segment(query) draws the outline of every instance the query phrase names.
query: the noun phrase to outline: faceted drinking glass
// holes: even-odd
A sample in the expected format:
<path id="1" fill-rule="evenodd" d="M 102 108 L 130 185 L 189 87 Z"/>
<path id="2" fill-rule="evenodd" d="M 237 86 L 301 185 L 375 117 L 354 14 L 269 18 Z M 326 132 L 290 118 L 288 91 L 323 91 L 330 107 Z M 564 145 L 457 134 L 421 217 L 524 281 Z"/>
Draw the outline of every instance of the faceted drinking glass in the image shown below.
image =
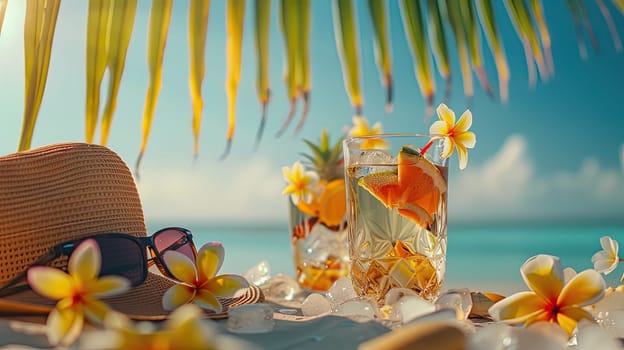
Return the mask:
<path id="1" fill-rule="evenodd" d="M 447 159 L 441 159 L 443 141 L 432 135 L 408 134 L 388 134 L 346 138 L 343 143 L 347 197 L 348 240 L 351 265 L 351 278 L 356 291 L 360 296 L 373 295 L 379 303 L 383 303 L 385 295 L 391 288 L 410 288 L 425 299 L 432 300 L 439 294 L 444 278 L 446 266 L 447 231 L 447 180 L 448 176 Z"/>

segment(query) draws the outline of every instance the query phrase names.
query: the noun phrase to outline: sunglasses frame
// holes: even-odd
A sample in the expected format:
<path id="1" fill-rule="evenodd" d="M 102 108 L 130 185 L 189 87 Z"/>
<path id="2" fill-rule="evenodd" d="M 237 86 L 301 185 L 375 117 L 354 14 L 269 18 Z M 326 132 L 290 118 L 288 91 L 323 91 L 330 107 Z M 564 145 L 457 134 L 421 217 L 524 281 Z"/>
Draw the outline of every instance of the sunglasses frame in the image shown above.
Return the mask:
<path id="1" fill-rule="evenodd" d="M 166 251 L 179 248 L 186 244 L 190 244 L 193 256 L 197 258 L 197 251 L 194 243 L 192 239 L 193 236 L 190 230 L 180 227 L 165 227 L 148 236 L 136 236 L 124 233 L 104 233 L 92 235 L 61 243 L 54 246 L 32 263 L 23 271 L 12 279 L 0 286 L 0 297 L 16 293 L 29 288 L 28 284 L 14 286 L 18 283 L 26 279 L 28 269 L 32 267 L 45 265 L 63 256 L 70 257 L 78 245 L 82 242 L 89 239 L 94 239 L 97 243 L 99 239 L 110 237 L 130 240 L 138 245 L 141 251 L 143 266 L 142 277 L 135 282 L 131 281 L 133 287 L 140 285 L 144 282 L 148 275 L 149 266 L 155 264 L 160 272 L 173 279 L 173 275 L 167 266 L 164 262 L 162 254 Z M 183 234 L 184 242 L 173 244 L 159 252 L 156 248 L 155 239 L 158 235 L 170 230 L 178 231 Z M 148 259 L 147 252 L 148 248 L 151 256 Z"/>

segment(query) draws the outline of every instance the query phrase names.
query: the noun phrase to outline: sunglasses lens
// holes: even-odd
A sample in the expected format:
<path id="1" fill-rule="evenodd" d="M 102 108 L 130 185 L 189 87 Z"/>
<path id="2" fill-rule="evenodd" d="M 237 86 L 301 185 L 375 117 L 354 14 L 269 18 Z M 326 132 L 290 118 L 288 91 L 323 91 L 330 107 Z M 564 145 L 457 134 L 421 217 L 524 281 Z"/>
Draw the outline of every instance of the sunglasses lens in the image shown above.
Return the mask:
<path id="1" fill-rule="evenodd" d="M 159 254 L 163 254 L 167 251 L 175 251 L 183 254 L 193 261 L 195 260 L 195 253 L 193 249 L 191 238 L 185 232 L 178 229 L 166 229 L 159 232 L 153 236 L 154 245 Z"/>
<path id="2" fill-rule="evenodd" d="M 100 248 L 102 260 L 100 275 L 115 275 L 127 278 L 134 287 L 142 283 L 146 278 L 147 269 L 146 260 L 143 255 L 142 247 L 134 240 L 118 236 L 96 236 L 96 240 Z"/>

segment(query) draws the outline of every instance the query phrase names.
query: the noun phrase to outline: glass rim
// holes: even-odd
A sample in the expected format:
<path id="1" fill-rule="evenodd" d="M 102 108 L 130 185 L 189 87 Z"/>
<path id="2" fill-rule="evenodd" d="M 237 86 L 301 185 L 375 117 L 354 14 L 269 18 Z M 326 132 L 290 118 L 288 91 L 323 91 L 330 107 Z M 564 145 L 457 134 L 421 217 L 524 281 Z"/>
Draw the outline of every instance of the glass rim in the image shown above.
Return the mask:
<path id="1" fill-rule="evenodd" d="M 446 135 L 440 134 L 415 133 L 382 133 L 380 134 L 363 135 L 355 136 L 348 136 L 343 139 L 343 144 L 348 144 L 354 142 L 358 140 L 377 139 L 396 138 L 406 137 L 425 138 L 436 139 L 440 140 L 446 137 Z"/>

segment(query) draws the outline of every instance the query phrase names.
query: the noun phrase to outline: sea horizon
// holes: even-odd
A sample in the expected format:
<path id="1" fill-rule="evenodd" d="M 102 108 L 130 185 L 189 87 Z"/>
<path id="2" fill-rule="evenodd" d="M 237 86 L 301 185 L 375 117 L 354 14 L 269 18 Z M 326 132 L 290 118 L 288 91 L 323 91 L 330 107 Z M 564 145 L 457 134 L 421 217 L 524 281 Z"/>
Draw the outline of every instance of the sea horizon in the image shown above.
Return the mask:
<path id="1" fill-rule="evenodd" d="M 547 254 L 559 257 L 563 268 L 570 267 L 579 272 L 593 267 L 591 256 L 601 250 L 600 241 L 601 236 L 609 236 L 616 240 L 624 238 L 624 223 L 586 222 L 582 223 L 560 223 L 552 222 L 530 223 L 467 224 L 449 223 L 448 232 L 447 260 L 444 289 L 459 288 L 467 288 L 473 291 L 484 291 L 507 295 L 527 288 L 522 279 L 520 268 L 525 261 L 535 255 Z M 271 275 L 284 274 L 294 277 L 294 266 L 287 223 L 274 222 L 253 224 L 238 222 L 207 222 L 199 223 L 190 221 L 186 223 L 170 222 L 163 226 L 177 225 L 186 227 L 193 232 L 195 244 L 199 247 L 207 242 L 214 241 L 221 242 L 226 250 L 226 256 L 220 273 L 233 273 L 242 274 L 263 260 L 269 262 L 271 269 Z M 622 269 L 616 269 L 613 273 L 604 277 L 608 285 L 613 286 L 621 284 Z M 160 227 L 153 222 L 147 225 L 151 233 Z"/>

